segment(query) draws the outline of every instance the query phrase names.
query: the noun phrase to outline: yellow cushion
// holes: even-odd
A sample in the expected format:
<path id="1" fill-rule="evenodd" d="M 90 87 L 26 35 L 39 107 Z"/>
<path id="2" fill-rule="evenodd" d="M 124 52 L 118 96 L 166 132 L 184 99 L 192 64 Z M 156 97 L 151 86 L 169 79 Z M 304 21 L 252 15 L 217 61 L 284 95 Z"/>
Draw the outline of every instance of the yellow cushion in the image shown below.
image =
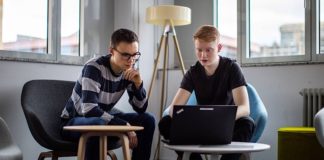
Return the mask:
<path id="1" fill-rule="evenodd" d="M 324 160 L 324 148 L 321 147 L 316 137 L 315 130 L 315 128 L 311 127 L 284 127 L 278 129 L 278 160 Z"/>
<path id="2" fill-rule="evenodd" d="M 284 128 L 279 128 L 279 130 L 277 131 L 282 132 L 287 132 L 302 133 L 315 133 L 315 128 L 313 127 L 282 127 Z"/>

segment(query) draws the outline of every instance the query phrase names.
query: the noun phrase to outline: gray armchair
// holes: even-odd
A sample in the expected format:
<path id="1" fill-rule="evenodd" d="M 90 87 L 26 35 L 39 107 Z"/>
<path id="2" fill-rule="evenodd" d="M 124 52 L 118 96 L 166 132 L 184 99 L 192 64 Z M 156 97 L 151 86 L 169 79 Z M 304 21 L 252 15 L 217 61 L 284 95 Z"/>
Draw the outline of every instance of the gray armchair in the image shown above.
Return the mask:
<path id="1" fill-rule="evenodd" d="M 72 92 L 75 82 L 68 81 L 54 80 L 31 80 L 33 81 L 26 82 L 23 88 L 21 98 L 21 102 L 28 126 L 32 135 L 37 142 L 42 146 L 50 150 L 50 151 L 40 153 L 38 160 L 43 160 L 46 158 L 52 158 L 52 160 L 56 160 L 60 157 L 76 156 L 77 147 L 78 143 L 66 140 L 61 137 L 60 130 L 60 116 L 62 111 Z M 120 147 L 119 142 L 108 147 L 109 150 L 107 154 L 113 159 L 117 159 L 115 155 L 112 150 Z"/>
<path id="2" fill-rule="evenodd" d="M 314 125 L 316 133 L 317 138 L 322 147 L 324 148 L 324 109 L 321 109 L 315 116 L 314 121 Z"/>
<path id="3" fill-rule="evenodd" d="M 14 143 L 12 138 L 8 127 L 4 120 L 0 117 L 0 160 L 22 160 L 22 153 L 19 147 Z"/>

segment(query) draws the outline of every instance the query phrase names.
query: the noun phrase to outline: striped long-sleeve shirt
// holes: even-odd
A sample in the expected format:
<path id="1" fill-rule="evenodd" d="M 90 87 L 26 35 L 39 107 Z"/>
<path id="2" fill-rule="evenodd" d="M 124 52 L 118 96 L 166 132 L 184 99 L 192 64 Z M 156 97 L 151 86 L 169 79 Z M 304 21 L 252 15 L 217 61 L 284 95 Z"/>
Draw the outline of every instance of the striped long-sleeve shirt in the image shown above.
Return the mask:
<path id="1" fill-rule="evenodd" d="M 119 100 L 125 91 L 126 89 L 129 96 L 129 102 L 134 110 L 139 113 L 142 113 L 146 111 L 147 105 L 146 91 L 143 87 L 143 82 L 140 86 L 138 90 L 131 81 L 125 79 L 124 74 L 118 75 L 114 74 L 111 68 L 110 63 L 110 59 L 111 55 L 108 55 L 93 59 L 92 59 L 86 63 L 83 68 L 82 72 L 75 85 L 71 96 L 62 112 L 61 117 L 65 119 L 68 119 L 79 116 L 90 117 L 100 117 L 108 122 L 117 121 L 113 123 L 127 123 L 125 122 L 120 122 L 120 120 L 109 113 L 110 111 Z"/>

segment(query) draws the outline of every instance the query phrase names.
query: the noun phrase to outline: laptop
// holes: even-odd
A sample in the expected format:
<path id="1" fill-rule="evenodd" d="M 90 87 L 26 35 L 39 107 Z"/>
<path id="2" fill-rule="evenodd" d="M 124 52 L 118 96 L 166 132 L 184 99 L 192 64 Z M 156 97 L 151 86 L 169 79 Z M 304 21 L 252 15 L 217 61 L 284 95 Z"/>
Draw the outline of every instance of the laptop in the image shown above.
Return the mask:
<path id="1" fill-rule="evenodd" d="M 176 105 L 172 108 L 174 108 L 173 115 L 170 132 L 170 137 L 169 144 L 174 145 L 212 145 L 227 144 L 231 143 L 234 127 L 236 114 L 237 110 L 237 106 L 233 105 Z"/>

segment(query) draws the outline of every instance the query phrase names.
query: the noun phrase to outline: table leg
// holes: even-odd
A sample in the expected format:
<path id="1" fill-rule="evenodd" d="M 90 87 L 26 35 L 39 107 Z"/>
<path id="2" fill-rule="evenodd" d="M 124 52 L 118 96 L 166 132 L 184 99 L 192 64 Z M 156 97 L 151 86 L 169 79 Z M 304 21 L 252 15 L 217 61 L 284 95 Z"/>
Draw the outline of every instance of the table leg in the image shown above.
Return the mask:
<path id="1" fill-rule="evenodd" d="M 251 153 L 249 152 L 245 153 L 243 153 L 241 157 L 243 156 L 245 159 L 246 160 L 252 160 L 251 155 Z"/>
<path id="2" fill-rule="evenodd" d="M 78 148 L 78 152 L 77 154 L 78 158 L 76 159 L 80 160 L 84 160 L 85 158 L 86 143 L 88 138 L 88 134 L 84 133 L 85 134 L 81 134 L 79 141 Z"/>
<path id="3" fill-rule="evenodd" d="M 107 160 L 107 136 L 103 135 L 101 135 L 100 138 L 100 143 L 99 141 L 100 145 L 100 160 Z"/>
<path id="4" fill-rule="evenodd" d="M 220 159 L 220 155 L 216 154 L 211 154 L 211 160 L 219 160 Z"/>
<path id="5" fill-rule="evenodd" d="M 122 141 L 123 152 L 124 156 L 124 160 L 131 160 L 130 152 L 129 147 L 129 141 L 128 137 L 124 134 L 123 134 L 119 136 Z"/>
<path id="6" fill-rule="evenodd" d="M 190 156 L 191 152 L 184 152 L 183 155 L 182 160 L 189 160 L 190 158 Z"/>

